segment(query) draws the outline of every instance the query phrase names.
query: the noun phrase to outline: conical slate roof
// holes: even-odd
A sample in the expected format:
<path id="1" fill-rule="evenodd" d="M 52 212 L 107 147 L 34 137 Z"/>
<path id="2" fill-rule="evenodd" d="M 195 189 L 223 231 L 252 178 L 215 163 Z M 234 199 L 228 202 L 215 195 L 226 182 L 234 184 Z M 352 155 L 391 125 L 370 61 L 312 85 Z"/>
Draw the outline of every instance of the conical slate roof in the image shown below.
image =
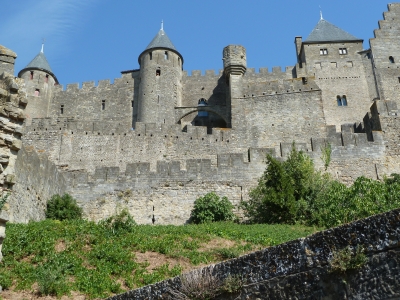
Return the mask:
<path id="1" fill-rule="evenodd" d="M 163 29 L 160 29 L 158 33 L 157 34 L 146 48 L 145 50 L 148 50 L 154 48 L 160 48 L 171 49 L 177 51 L 175 47 Z"/>
<path id="2" fill-rule="evenodd" d="M 43 52 L 39 52 L 39 54 L 24 68 L 27 69 L 39 69 L 53 73 L 52 72 L 51 68 Z"/>
<path id="3" fill-rule="evenodd" d="M 336 26 L 321 18 L 311 33 L 304 42 L 306 43 L 323 42 L 329 42 L 350 41 L 362 41 L 358 38 L 343 30 Z"/>

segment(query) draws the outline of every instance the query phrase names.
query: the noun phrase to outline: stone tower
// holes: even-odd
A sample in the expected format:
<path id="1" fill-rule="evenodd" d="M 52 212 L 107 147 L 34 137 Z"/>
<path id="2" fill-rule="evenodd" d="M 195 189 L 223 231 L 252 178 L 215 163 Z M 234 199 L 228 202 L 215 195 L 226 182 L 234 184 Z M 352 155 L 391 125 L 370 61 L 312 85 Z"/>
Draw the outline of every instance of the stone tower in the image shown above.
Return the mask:
<path id="1" fill-rule="evenodd" d="M 14 75 L 14 65 L 16 57 L 17 57 L 16 53 L 9 49 L 1 45 L 0 46 L 0 73 L 1 75 L 4 71 L 12 75 Z"/>
<path id="2" fill-rule="evenodd" d="M 58 85 L 58 79 L 53 73 L 51 68 L 44 54 L 42 44 L 42 48 L 38 55 L 23 69 L 18 73 L 18 77 L 25 80 L 26 90 L 28 98 L 28 103 L 26 110 L 27 123 L 30 124 L 32 118 L 42 118 L 48 116 L 49 105 L 54 91 L 54 85 Z"/>
<path id="3" fill-rule="evenodd" d="M 236 126 L 246 126 L 244 120 L 239 117 L 236 123 L 235 120 L 232 120 L 232 115 L 241 115 L 240 111 L 235 110 L 241 106 L 234 103 L 243 96 L 242 87 L 242 78 L 246 71 L 247 64 L 246 59 L 246 50 L 244 46 L 238 45 L 227 45 L 223 50 L 223 59 L 224 75 L 226 79 L 228 86 L 227 96 L 226 100 L 227 106 L 232 108 L 228 117 L 229 122 L 227 127 L 234 127 L 239 128 Z"/>
<path id="4" fill-rule="evenodd" d="M 140 74 L 137 121 L 147 123 L 156 123 L 175 124 L 174 109 L 177 106 L 181 106 L 182 100 L 182 82 L 181 84 L 182 75 L 183 57 L 176 49 L 162 28 L 160 30 L 148 46 L 139 56 Z"/>

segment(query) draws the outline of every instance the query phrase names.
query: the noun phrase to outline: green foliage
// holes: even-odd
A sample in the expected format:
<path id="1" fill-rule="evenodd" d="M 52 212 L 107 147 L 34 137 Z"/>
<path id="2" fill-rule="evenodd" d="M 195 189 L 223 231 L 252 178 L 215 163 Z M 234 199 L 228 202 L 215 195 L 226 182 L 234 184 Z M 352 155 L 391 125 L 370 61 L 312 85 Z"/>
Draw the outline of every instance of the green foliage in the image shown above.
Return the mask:
<path id="1" fill-rule="evenodd" d="M 316 229 L 304 226 L 274 225 L 242 225 L 230 222 L 205 223 L 200 225 L 166 226 L 139 225 L 124 227 L 116 226 L 113 232 L 112 227 L 83 220 L 73 220 L 57 221 L 48 219 L 43 221 L 24 224 L 7 223 L 7 237 L 3 243 L 3 259 L 0 263 L 0 282 L 4 289 L 12 287 L 17 290 L 31 290 L 34 284 L 38 284 L 40 293 L 58 296 L 67 295 L 72 291 L 78 291 L 90 298 L 104 298 L 128 288 L 133 289 L 179 275 L 183 269 L 178 265 L 172 267 L 166 263 L 152 270 L 147 269 L 149 263 L 137 261 L 135 253 L 155 252 L 168 258 L 189 261 L 192 265 L 205 264 L 240 255 L 263 246 L 271 246 L 311 234 Z M 204 245 L 214 239 L 231 241 L 232 247 L 220 246 L 213 249 L 204 249 Z"/>
<path id="2" fill-rule="evenodd" d="M 61 221 L 65 220 L 82 219 L 82 209 L 77 205 L 76 201 L 73 197 L 68 194 L 64 194 L 63 196 L 56 194 L 51 197 L 47 204 L 47 208 L 45 214 L 48 219 L 60 220 Z"/>
<path id="3" fill-rule="evenodd" d="M 114 233 L 121 231 L 132 231 L 137 224 L 136 223 L 131 215 L 127 209 L 123 209 L 118 215 L 112 216 L 104 220 L 99 222 L 100 225 L 111 230 Z"/>
<path id="4" fill-rule="evenodd" d="M 352 270 L 356 270 L 364 266 L 368 261 L 368 259 L 364 252 L 364 248 L 358 245 L 354 251 L 349 245 L 347 247 L 339 251 L 333 253 L 332 259 L 330 261 L 330 266 L 332 272 L 344 273 Z"/>
<path id="5" fill-rule="evenodd" d="M 190 219 L 192 223 L 197 224 L 213 222 L 222 221 L 229 221 L 234 220 L 235 216 L 232 210 L 234 207 L 229 200 L 225 196 L 221 199 L 215 192 L 210 192 L 204 196 L 199 198 L 195 201 L 193 210 L 191 212 L 191 217 Z"/>
<path id="6" fill-rule="evenodd" d="M 239 292 L 241 290 L 245 283 L 245 279 L 241 278 L 243 277 L 239 275 L 229 275 L 224 281 L 222 286 L 221 289 L 224 292 L 230 294 Z"/>
<path id="7" fill-rule="evenodd" d="M 321 145 L 321 158 L 324 163 L 325 171 L 326 171 L 329 166 L 329 165 L 331 161 L 331 155 L 332 151 L 331 144 L 329 143 L 327 143 L 327 145 L 323 147 Z"/>
<path id="8" fill-rule="evenodd" d="M 301 151 L 296 151 L 294 144 L 287 160 L 282 162 L 267 154 L 267 166 L 266 170 L 260 179 L 257 187 L 250 192 L 250 200 L 241 204 L 250 220 L 254 222 L 265 223 L 285 223 L 292 224 L 301 219 L 307 219 L 307 208 L 311 198 L 315 197 L 320 191 L 324 185 L 325 179 L 319 173 L 315 172 L 312 160 L 305 154 Z"/>
<path id="9" fill-rule="evenodd" d="M 0 212 L 1 212 L 9 196 L 9 193 L 7 193 L 3 194 L 0 198 Z"/>
<path id="10" fill-rule="evenodd" d="M 250 221 L 261 223 L 285 223 L 289 224 L 298 223 L 328 228 L 400 207 L 400 175 L 394 174 L 382 181 L 374 180 L 359 176 L 350 187 L 331 179 L 328 174 L 322 174 L 315 170 L 311 159 L 300 151 L 296 151 L 294 145 L 287 160 L 282 162 L 269 155 L 267 157 L 267 166 L 266 170 L 260 179 L 257 187 L 250 192 L 250 200 L 241 203 Z M 327 148 L 326 153 L 331 152 Z"/>

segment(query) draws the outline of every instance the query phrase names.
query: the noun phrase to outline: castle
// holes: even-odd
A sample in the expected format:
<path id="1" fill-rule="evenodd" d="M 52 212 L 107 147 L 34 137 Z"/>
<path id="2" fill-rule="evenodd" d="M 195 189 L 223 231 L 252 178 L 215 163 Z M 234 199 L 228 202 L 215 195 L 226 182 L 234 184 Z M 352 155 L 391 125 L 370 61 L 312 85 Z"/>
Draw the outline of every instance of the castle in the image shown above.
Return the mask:
<path id="1" fill-rule="evenodd" d="M 248 194 L 264 170 L 266 152 L 284 158 L 290 150 L 293 142 L 312 157 L 317 167 L 322 168 L 321 149 L 330 144 L 332 148 L 331 163 L 327 171 L 346 184 L 363 175 L 376 179 L 400 171 L 399 145 L 400 123 L 397 119 L 400 83 L 400 3 L 389 4 L 367 50 L 363 50 L 363 41 L 321 18 L 307 38 L 295 37 L 295 65 L 291 67 L 255 70 L 247 67 L 245 47 L 238 45 L 229 45 L 223 49 L 223 69 L 217 74 L 213 71 L 192 71 L 190 75 L 183 69 L 184 59 L 162 28 L 138 58 L 140 69 L 123 71 L 121 77 L 113 81 L 85 82 L 81 85 L 69 84 L 63 89 L 42 51 L 14 78 L 15 52 L 0 45 L 0 90 L 1 168 L 0 185 L 12 192 L 4 213 L 11 221 L 24 222 L 43 218 L 46 201 L 54 194 L 67 192 L 75 197 L 89 219 L 99 220 L 127 208 L 139 224 L 182 224 L 188 221 L 194 200 L 210 191 L 226 197 L 235 205 L 248 198 Z"/>

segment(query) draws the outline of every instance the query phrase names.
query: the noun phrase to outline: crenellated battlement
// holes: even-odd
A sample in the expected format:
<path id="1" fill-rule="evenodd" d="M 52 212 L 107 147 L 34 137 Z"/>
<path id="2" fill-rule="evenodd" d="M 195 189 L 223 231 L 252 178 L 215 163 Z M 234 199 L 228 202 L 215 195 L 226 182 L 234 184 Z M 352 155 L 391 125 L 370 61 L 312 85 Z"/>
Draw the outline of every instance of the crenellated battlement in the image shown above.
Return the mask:
<path id="1" fill-rule="evenodd" d="M 192 70 L 189 76 L 188 70 L 187 72 L 185 69 L 182 73 L 182 78 L 198 78 L 198 77 L 207 79 L 208 78 L 212 78 L 221 77 L 223 74 L 223 70 L 221 69 L 217 71 L 213 70 L 206 70 L 204 74 L 203 74 L 201 70 Z"/>

